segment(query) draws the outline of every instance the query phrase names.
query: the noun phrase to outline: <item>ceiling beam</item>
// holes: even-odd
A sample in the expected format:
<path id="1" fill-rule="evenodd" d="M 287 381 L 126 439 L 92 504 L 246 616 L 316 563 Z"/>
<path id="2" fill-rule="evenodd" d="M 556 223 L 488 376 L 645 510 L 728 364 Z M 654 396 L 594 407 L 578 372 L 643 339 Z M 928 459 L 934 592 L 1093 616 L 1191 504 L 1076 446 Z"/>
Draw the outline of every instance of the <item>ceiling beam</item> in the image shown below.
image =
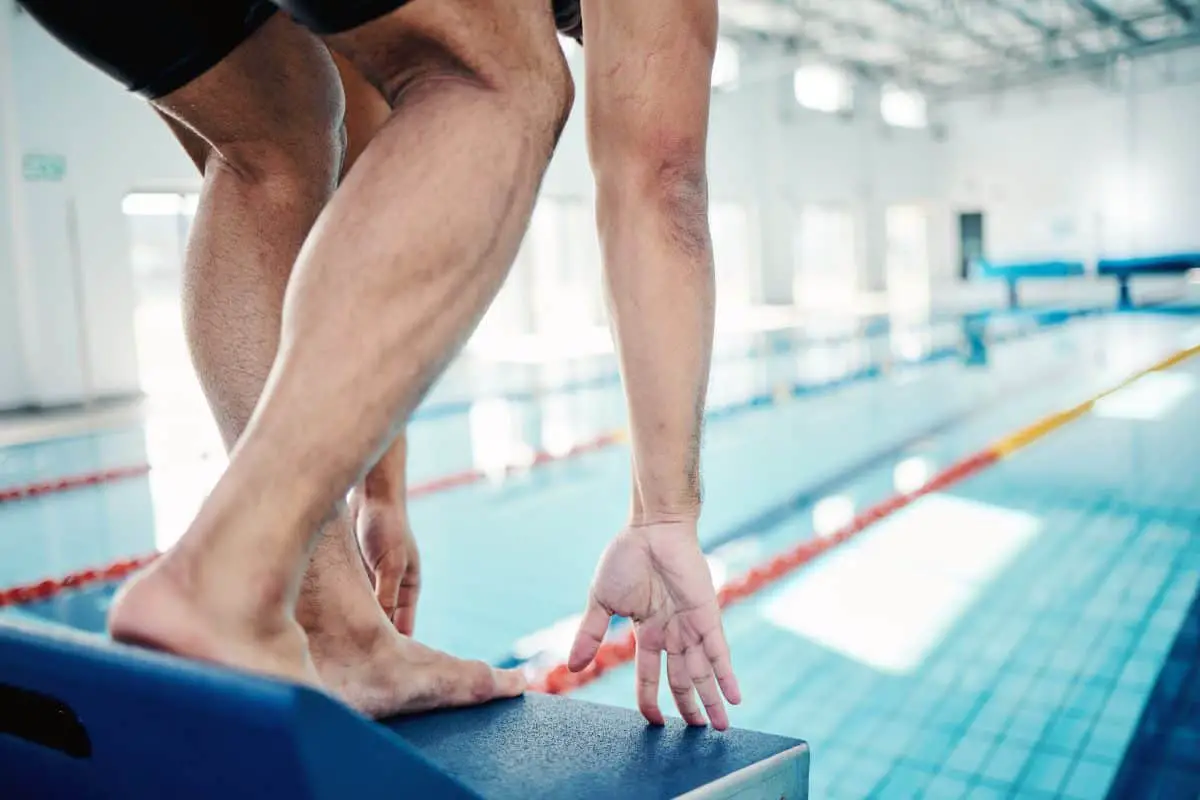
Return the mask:
<path id="1" fill-rule="evenodd" d="M 930 89 L 928 82 L 921 78 L 913 70 L 904 70 L 895 66 L 868 62 L 829 50 L 828 44 L 802 32 L 798 34 L 790 33 L 782 37 L 786 41 L 790 41 L 817 55 L 826 62 L 878 83 L 893 81 L 924 91 Z M 853 37 L 866 38 L 875 34 L 867 27 L 848 21 L 839 19 L 823 11 L 796 5 L 802 0 L 772 0 L 775 4 L 796 17 L 802 28 L 806 19 L 818 19 L 831 25 L 841 34 Z M 907 61 L 915 66 L 948 67 L 953 65 L 923 50 L 915 50 L 893 40 L 884 40 L 903 51 Z M 800 65 L 798 59 L 792 68 Z"/>
<path id="2" fill-rule="evenodd" d="M 1013 52 L 1013 48 L 1005 46 L 979 33 L 968 26 L 957 15 L 953 24 L 948 24 L 926 9 L 910 5 L 902 0 L 876 0 L 876 1 L 902 14 L 935 28 L 957 32 L 980 47 L 1009 61 L 1024 64 L 1032 63 L 1032 59 L 1024 54 Z"/>
<path id="3" fill-rule="evenodd" d="M 1163 5 L 1176 16 L 1189 25 L 1195 24 L 1197 19 L 1197 14 L 1195 9 L 1185 4 L 1180 0 L 1163 0 Z"/>
<path id="4" fill-rule="evenodd" d="M 1200 34 L 1193 33 L 1157 41 L 1143 46 L 1131 46 L 1115 51 L 1091 54 L 1059 65 L 1047 65 L 1040 69 L 1011 72 L 980 73 L 936 93 L 936 99 L 945 101 L 993 91 L 1028 86 L 1066 75 L 1110 67 L 1114 60 L 1120 56 L 1138 57 L 1200 46 Z"/>
<path id="5" fill-rule="evenodd" d="M 822 8 L 815 7 L 810 0 L 777 0 L 796 15 L 802 26 L 807 19 L 818 20 L 827 24 L 838 33 L 847 37 L 875 41 L 888 46 L 894 47 L 903 52 L 906 59 L 937 68 L 949 68 L 957 65 L 922 47 L 914 47 L 904 41 L 880 36 L 880 31 L 864 23 L 837 17 Z"/>
<path id="6" fill-rule="evenodd" d="M 1098 23 L 1103 26 L 1117 28 L 1126 39 L 1136 45 L 1144 45 L 1148 42 L 1137 30 L 1129 20 L 1116 14 L 1096 0 L 1074 0 L 1075 4 L 1087 12 Z"/>
<path id="7" fill-rule="evenodd" d="M 1090 49 L 1086 47 L 1072 34 L 1065 32 L 1062 28 L 1049 26 L 1033 17 L 1018 4 L 1008 0 L 986 0 L 987 4 L 1000 11 L 1009 15 L 1026 26 L 1039 32 L 1043 37 L 1048 46 L 1053 43 L 1064 42 L 1072 48 L 1077 55 L 1086 55 L 1091 53 Z M 1179 0 L 1166 0 L 1171 3 Z"/>

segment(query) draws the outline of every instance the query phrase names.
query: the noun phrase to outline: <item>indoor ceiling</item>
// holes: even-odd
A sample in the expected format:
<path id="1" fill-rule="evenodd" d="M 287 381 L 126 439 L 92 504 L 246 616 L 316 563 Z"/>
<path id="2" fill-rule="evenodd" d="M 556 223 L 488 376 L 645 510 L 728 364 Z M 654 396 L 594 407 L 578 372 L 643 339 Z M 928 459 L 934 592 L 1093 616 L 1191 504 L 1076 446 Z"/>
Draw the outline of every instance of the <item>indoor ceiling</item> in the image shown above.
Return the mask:
<path id="1" fill-rule="evenodd" d="M 1118 62 L 1122 57 L 1200 44 L 1200 0 L 720 0 L 723 29 L 737 36 L 759 36 L 786 42 L 802 54 L 814 55 L 873 78 L 898 82 L 938 95 L 951 95 L 1021 84 L 1070 70 L 1102 69 Z"/>

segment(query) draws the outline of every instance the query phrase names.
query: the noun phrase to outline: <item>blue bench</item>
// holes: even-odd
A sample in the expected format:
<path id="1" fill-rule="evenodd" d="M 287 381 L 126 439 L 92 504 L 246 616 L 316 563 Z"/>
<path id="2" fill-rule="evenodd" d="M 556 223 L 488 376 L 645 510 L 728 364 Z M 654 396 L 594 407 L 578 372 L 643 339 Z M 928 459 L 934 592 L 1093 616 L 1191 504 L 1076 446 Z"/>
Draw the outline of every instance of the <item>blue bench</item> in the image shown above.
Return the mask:
<path id="1" fill-rule="evenodd" d="M 569 797 L 574 798 L 807 798 L 809 752 L 802 741 L 741 730 L 693 729 L 676 720 L 661 728 L 648 727 L 637 712 L 538 694 L 472 708 L 371 722 L 317 691 L 117 644 L 100 636 L 57 627 L 0 625 L 0 796 L 80 799 L 113 798 L 345 800 L 394 797 L 481 798 Z"/>
<path id="2" fill-rule="evenodd" d="M 1152 275 L 1183 274 L 1195 269 L 1200 269 L 1200 253 L 1180 253 L 1148 257 L 1113 259 L 1101 259 L 1097 265 L 1097 274 L 1115 277 L 1119 284 L 1119 307 L 1125 309 L 1133 307 L 1129 284 L 1131 279 L 1139 275 Z"/>
<path id="3" fill-rule="evenodd" d="M 1018 282 L 1027 279 L 1043 279 L 1082 276 L 1086 270 L 1082 261 L 1057 260 L 1001 263 L 985 261 L 978 262 L 978 273 L 981 277 L 1002 279 L 1007 282 L 1009 307 L 1016 310 L 1019 306 Z"/>

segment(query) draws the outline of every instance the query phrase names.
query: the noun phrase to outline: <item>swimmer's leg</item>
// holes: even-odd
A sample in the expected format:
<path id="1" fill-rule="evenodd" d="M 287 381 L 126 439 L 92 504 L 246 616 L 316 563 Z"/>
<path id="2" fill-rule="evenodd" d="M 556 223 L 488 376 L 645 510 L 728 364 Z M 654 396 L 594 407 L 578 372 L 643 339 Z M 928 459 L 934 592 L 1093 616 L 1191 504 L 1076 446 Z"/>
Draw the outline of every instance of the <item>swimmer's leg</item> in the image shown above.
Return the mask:
<path id="1" fill-rule="evenodd" d="M 205 177 L 205 189 L 189 244 L 186 264 L 185 321 L 191 353 L 227 448 L 233 448 L 252 412 L 277 351 L 284 289 L 304 237 L 333 190 L 329 176 L 337 171 L 340 147 L 325 110 L 295 99 L 275 132 L 223 143 L 218 149 L 172 116 L 165 119 Z M 377 716 L 404 711 L 426 680 L 419 665 L 425 662 L 471 686 L 482 666 L 444 658 L 398 635 L 374 598 L 358 555 L 346 509 L 342 506 L 317 543 L 297 601 L 296 615 L 309 639 L 313 662 L 324 685 L 363 712 Z M 335 58 L 345 92 L 345 144 L 341 170 L 345 173 L 390 112 L 382 97 L 341 58 Z M 404 464 L 389 453 L 372 483 L 373 519 L 391 520 L 404 513 L 400 496 L 392 493 L 390 506 L 379 493 Z M 264 35 L 304 40 L 303 54 L 317 56 L 318 49 L 280 15 Z"/>
<path id="2" fill-rule="evenodd" d="M 320 44 L 278 14 L 253 40 L 198 82 L 163 100 L 161 106 L 204 132 L 204 139 L 176 120 L 171 124 L 205 174 L 205 188 L 190 248 L 186 301 L 188 328 L 199 373 L 228 445 L 233 446 L 251 413 L 278 344 L 279 312 L 293 257 L 332 190 L 341 161 L 340 104 L 332 63 Z M 509 675 L 497 677 L 486 666 L 451 659 L 398 636 L 374 601 L 343 513 L 318 542 L 296 606 L 322 680 L 359 709 L 376 715 L 447 703 L 473 702 L 521 689 Z M 113 611 L 111 625 L 114 635 L 189 655 L 302 680 L 314 680 L 303 637 L 287 612 L 291 600 L 237 562 L 194 571 L 195 562 L 174 552 L 125 592 Z M 262 95 L 245 89 L 245 75 L 261 75 L 278 55 L 277 71 L 267 70 Z M 309 98 L 287 96 L 305 83 L 326 87 Z M 352 95 L 348 126 L 353 134 L 356 122 Z"/>
<path id="3" fill-rule="evenodd" d="M 548 3 L 442 1 L 414 4 L 331 40 L 384 93 L 395 111 L 365 152 L 307 238 L 286 295 L 281 346 L 265 390 L 226 471 L 182 540 L 126 592 L 112 619 L 114 632 L 178 649 L 168 641 L 177 629 L 155 615 L 157 595 L 185 597 L 195 615 L 219 618 L 226 628 L 250 632 L 273 630 L 290 620 L 317 530 L 341 498 L 385 449 L 431 382 L 465 340 L 504 279 L 526 227 L 536 191 L 570 104 L 570 78 L 558 46 Z M 429 705 L 476 702 L 521 687 L 511 675 L 479 671 L 477 682 L 450 682 L 433 667 L 429 683 L 412 700 Z"/>

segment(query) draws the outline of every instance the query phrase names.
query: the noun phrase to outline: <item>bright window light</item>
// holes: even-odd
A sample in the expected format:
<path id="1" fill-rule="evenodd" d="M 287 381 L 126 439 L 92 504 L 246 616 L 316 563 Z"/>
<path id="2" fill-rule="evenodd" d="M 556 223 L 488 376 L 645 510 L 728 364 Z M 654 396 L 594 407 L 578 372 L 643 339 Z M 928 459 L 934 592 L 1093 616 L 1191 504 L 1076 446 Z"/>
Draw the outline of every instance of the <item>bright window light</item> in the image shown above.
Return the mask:
<path id="1" fill-rule="evenodd" d="M 1104 418 L 1145 421 L 1160 419 L 1195 390 L 1195 380 L 1192 376 L 1184 373 L 1160 372 L 1148 374 L 1126 387 L 1096 402 L 1093 407 L 1093 413 Z"/>
<path id="2" fill-rule="evenodd" d="M 883 87 L 881 95 L 881 113 L 884 120 L 887 124 L 898 127 L 913 128 L 922 128 L 927 126 L 927 111 L 925 97 L 918 92 L 905 90 L 895 86 L 888 85 Z"/>
<path id="3" fill-rule="evenodd" d="M 845 495 L 835 495 L 823 499 L 816 503 L 812 512 L 814 530 L 817 535 L 823 537 L 830 536 L 849 523 L 854 519 L 855 507 L 853 500 Z"/>
<path id="4" fill-rule="evenodd" d="M 723 37 L 718 39 L 711 75 L 711 84 L 714 89 L 727 90 L 736 88 L 740 75 L 740 51 L 736 43 Z"/>
<path id="5" fill-rule="evenodd" d="M 1026 513 L 951 496 L 930 495 L 833 552 L 783 585 L 761 609 L 766 620 L 776 627 L 885 673 L 904 674 L 917 670 L 956 625 L 971 625 L 971 611 L 989 586 L 1030 546 L 1042 529 L 1042 521 Z"/>
<path id="6" fill-rule="evenodd" d="M 177 193 L 130 193 L 122 199 L 122 211 L 127 216 L 175 216 L 184 212 L 184 197 Z"/>
<path id="7" fill-rule="evenodd" d="M 849 77 L 843 72 L 831 66 L 822 64 L 813 64 L 799 67 L 794 74 L 794 93 L 796 100 L 801 106 L 814 110 L 831 113 L 848 110 L 851 104 L 852 92 Z"/>
<path id="8" fill-rule="evenodd" d="M 933 466 L 929 460 L 921 457 L 912 457 L 899 462 L 894 469 L 893 482 L 896 491 L 907 494 L 915 491 L 924 485 L 933 476 Z"/>

